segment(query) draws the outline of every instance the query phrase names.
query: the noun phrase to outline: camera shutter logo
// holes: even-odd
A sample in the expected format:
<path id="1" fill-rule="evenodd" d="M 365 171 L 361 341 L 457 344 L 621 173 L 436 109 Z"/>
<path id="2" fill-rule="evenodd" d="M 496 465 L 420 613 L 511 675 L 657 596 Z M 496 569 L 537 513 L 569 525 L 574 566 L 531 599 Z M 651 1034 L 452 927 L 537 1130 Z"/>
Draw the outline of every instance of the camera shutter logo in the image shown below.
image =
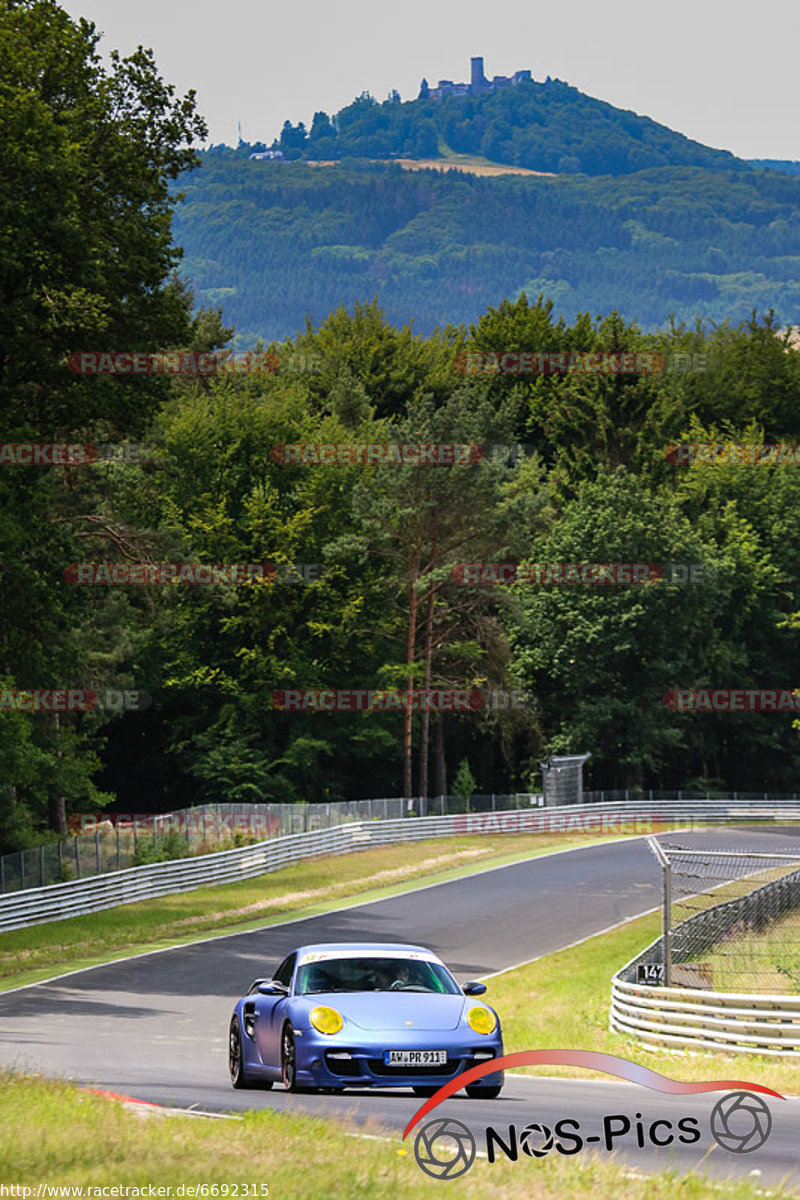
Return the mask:
<path id="1" fill-rule="evenodd" d="M 435 1179 L 444 1180 L 454 1179 L 466 1173 L 474 1162 L 476 1151 L 475 1139 L 470 1130 L 462 1123 L 451 1118 L 439 1118 L 428 1122 L 419 1130 L 414 1143 L 414 1154 L 418 1165 L 427 1174 Z"/>
<path id="2" fill-rule="evenodd" d="M 763 1099 L 753 1094 L 740 1091 L 731 1094 L 718 1101 L 711 1113 L 711 1133 L 715 1140 L 722 1148 L 737 1154 L 749 1153 L 761 1147 L 769 1138 L 772 1127 L 772 1119 L 770 1111 Z"/>
<path id="3" fill-rule="evenodd" d="M 553 1134 L 550 1128 L 538 1123 L 531 1123 L 522 1130 L 520 1137 L 520 1144 L 524 1153 L 530 1157 L 540 1158 L 546 1156 L 553 1147 Z"/>

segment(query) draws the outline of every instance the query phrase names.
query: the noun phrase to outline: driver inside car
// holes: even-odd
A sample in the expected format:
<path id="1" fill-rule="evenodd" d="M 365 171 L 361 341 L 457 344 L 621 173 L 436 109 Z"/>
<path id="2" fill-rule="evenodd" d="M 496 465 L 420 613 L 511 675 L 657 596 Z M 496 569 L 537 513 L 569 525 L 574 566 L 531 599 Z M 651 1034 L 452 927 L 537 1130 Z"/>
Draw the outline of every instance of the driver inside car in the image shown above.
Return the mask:
<path id="1" fill-rule="evenodd" d="M 409 966 L 405 963 L 400 963 L 396 970 L 394 979 L 390 985 L 390 990 L 400 990 L 407 986 L 410 980 L 409 975 Z"/>

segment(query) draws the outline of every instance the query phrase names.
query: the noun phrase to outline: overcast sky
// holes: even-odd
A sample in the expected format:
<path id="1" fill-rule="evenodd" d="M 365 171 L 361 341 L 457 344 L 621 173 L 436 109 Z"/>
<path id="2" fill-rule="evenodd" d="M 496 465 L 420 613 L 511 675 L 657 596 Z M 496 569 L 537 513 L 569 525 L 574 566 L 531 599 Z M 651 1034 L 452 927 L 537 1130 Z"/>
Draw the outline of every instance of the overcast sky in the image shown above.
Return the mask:
<path id="1" fill-rule="evenodd" d="M 70 15 L 90 18 L 105 35 L 102 47 L 128 53 L 140 43 L 153 49 L 162 75 L 181 92 L 194 87 L 213 142 L 236 143 L 239 120 L 245 141 L 273 140 L 286 118 L 309 123 L 317 108 L 333 113 L 366 89 L 380 101 L 395 87 L 404 99 L 416 98 L 421 78 L 468 80 L 470 56 L 483 53 L 487 76 L 531 68 L 534 79 L 561 78 L 590 95 L 650 117 L 698 141 L 748 157 L 800 159 L 798 120 L 800 5 L 797 0 L 660 0 L 553 0 L 548 5 L 521 0 L 298 0 L 288 3 L 263 0 L 61 0 Z"/>

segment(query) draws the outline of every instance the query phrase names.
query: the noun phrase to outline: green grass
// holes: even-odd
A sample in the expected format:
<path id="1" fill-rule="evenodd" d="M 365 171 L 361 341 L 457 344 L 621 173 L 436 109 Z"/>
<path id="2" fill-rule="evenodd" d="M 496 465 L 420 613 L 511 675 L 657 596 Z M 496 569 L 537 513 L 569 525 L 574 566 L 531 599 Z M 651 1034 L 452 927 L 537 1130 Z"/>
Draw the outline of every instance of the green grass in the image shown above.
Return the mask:
<path id="1" fill-rule="evenodd" d="M 61 1084 L 7 1072 L 0 1074 L 0 1183 L 7 1185 L 54 1185 L 87 1187 L 169 1187 L 207 1185 L 222 1185 L 257 1188 L 248 1195 L 261 1196 L 261 1184 L 267 1186 L 269 1200 L 409 1200 L 422 1195 L 443 1199 L 443 1183 L 425 1177 L 415 1162 L 412 1143 L 373 1127 L 359 1131 L 342 1123 L 266 1110 L 247 1113 L 242 1120 L 208 1120 L 196 1117 L 140 1116 L 116 1102 Z M 520 1156 L 519 1162 L 477 1160 L 452 1193 L 468 1200 L 485 1200 L 488 1188 L 497 1200 L 548 1200 L 573 1196 L 590 1196 L 595 1200 L 674 1200 L 715 1196 L 728 1200 L 744 1200 L 754 1195 L 752 1181 L 712 1184 L 697 1176 L 644 1175 L 599 1158 L 554 1156 L 539 1161 Z M 376 1140 L 356 1135 L 370 1132 Z"/>
<path id="2" fill-rule="evenodd" d="M 0 934 L 0 991 L 121 957 L 216 936 L 260 928 L 293 917 L 310 916 L 352 903 L 361 903 L 407 890 L 409 884 L 420 886 L 460 877 L 470 872 L 568 848 L 616 839 L 603 835 L 526 835 L 508 834 L 441 838 L 376 848 L 338 856 L 320 856 L 241 882 L 204 888 Z"/>
<path id="3" fill-rule="evenodd" d="M 710 965 L 712 985 L 715 990 L 736 992 L 745 991 L 796 995 L 800 994 L 800 911 L 795 911 L 772 923 L 769 928 L 759 933 L 733 930 L 730 937 L 717 944 L 713 949 L 698 956 L 699 960 Z"/>
<path id="4" fill-rule="evenodd" d="M 682 1054 L 673 1050 L 654 1051 L 635 1039 L 612 1033 L 607 1026 L 611 976 L 660 934 L 660 915 L 654 914 L 630 922 L 616 930 L 596 936 L 571 949 L 552 954 L 519 969 L 489 979 L 487 999 L 501 1013 L 506 1051 L 555 1048 L 580 1049 L 616 1054 L 686 1082 L 720 1078 L 739 1078 L 768 1086 L 785 1094 L 800 1094 L 800 1062 L 793 1060 L 723 1052 Z M 526 1073 L 573 1077 L 607 1077 L 569 1067 L 526 1068 Z"/>

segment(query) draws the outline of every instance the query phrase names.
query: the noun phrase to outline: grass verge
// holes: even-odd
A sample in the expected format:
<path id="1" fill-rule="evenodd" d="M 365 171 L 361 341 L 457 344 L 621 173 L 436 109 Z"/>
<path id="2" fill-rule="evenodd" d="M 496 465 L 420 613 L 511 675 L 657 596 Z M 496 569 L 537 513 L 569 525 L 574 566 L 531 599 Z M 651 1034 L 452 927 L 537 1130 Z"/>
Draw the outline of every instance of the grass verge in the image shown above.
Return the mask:
<path id="1" fill-rule="evenodd" d="M 421 886 L 453 879 L 483 869 L 578 846 L 618 839 L 604 835 L 500 835 L 441 838 L 369 849 L 344 855 L 316 857 L 251 879 L 199 889 L 0 934 L 0 991 L 29 984 L 51 976 L 131 955 L 216 936 L 259 928 L 285 920 L 315 915 L 353 902 L 364 903 L 407 890 L 409 884 Z M 629 836 L 659 831 L 654 825 Z"/>
<path id="2" fill-rule="evenodd" d="M 442 1196 L 442 1182 L 426 1177 L 415 1163 L 411 1141 L 402 1144 L 398 1135 L 373 1139 L 354 1136 L 355 1130 L 339 1123 L 303 1116 L 262 1111 L 247 1113 L 241 1121 L 157 1116 L 145 1120 L 119 1103 L 39 1078 L 2 1073 L 0 1077 L 0 1184 L 30 1186 L 34 1195 L 37 1184 L 80 1187 L 88 1200 L 92 1187 L 167 1188 L 207 1185 L 206 1195 L 222 1195 L 222 1185 L 239 1185 L 238 1194 L 261 1198 L 265 1184 L 270 1200 L 409 1200 L 420 1195 Z M 715 1197 L 743 1200 L 754 1195 L 753 1182 L 711 1183 L 699 1176 L 645 1175 L 598 1158 L 557 1156 L 538 1161 L 520 1156 L 519 1162 L 478 1160 L 458 1182 L 458 1195 L 469 1200 L 484 1200 L 488 1188 L 497 1200 L 547 1200 L 568 1196 L 592 1196 L 593 1200 L 640 1200 Z"/>

